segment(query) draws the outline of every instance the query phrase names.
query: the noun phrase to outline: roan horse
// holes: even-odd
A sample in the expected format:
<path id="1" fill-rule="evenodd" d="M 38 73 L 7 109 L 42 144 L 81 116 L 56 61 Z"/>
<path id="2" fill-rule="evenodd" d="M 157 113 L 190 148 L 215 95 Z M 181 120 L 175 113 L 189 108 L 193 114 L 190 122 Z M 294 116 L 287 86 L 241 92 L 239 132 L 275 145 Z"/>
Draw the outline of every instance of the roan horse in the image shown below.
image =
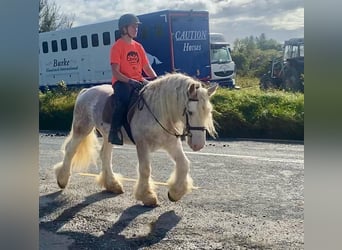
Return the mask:
<path id="1" fill-rule="evenodd" d="M 191 191 L 193 181 L 189 174 L 190 162 L 183 151 L 181 136 L 186 136 L 188 146 L 196 152 L 205 146 L 206 131 L 215 138 L 216 133 L 212 116 L 212 106 L 209 99 L 216 91 L 217 85 L 207 88 L 203 87 L 199 81 L 180 73 L 174 73 L 162 76 L 152 81 L 142 89 L 140 105 L 136 105 L 130 122 L 132 134 L 135 142 L 139 164 L 138 169 L 139 176 L 135 188 L 135 198 L 147 206 L 154 206 L 158 204 L 158 199 L 153 187 L 153 182 L 151 178 L 151 164 L 150 159 L 151 153 L 159 149 L 165 149 L 175 163 L 175 168 L 168 181 L 168 196 L 171 201 L 178 201 L 182 196 Z M 64 160 L 54 166 L 57 182 L 60 188 L 66 188 L 72 170 L 84 170 L 92 163 L 96 163 L 98 149 L 99 145 L 96 130 L 102 135 L 103 141 L 100 153 L 102 164 L 102 170 L 96 181 L 107 190 L 118 194 L 123 192 L 123 187 L 119 175 L 112 171 L 112 153 L 113 145 L 108 142 L 110 124 L 103 120 L 103 111 L 109 98 L 113 92 L 111 85 L 100 85 L 81 90 L 76 99 L 71 130 L 62 147 L 64 155 Z M 132 143 L 123 128 L 124 143 Z"/>

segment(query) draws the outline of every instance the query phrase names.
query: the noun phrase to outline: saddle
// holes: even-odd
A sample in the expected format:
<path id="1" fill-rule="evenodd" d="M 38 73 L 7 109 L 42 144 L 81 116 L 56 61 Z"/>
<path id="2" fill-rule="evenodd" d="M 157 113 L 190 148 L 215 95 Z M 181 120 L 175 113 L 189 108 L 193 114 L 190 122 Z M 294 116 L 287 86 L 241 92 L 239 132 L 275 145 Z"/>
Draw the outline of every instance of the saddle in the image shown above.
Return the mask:
<path id="1" fill-rule="evenodd" d="M 140 103 L 141 99 L 140 92 L 138 91 L 132 91 L 132 93 L 128 107 L 127 118 L 124 122 L 122 126 L 124 127 L 127 134 L 133 143 L 135 144 L 135 142 L 132 135 L 130 124 L 131 121 L 135 111 L 136 111 L 135 107 Z M 113 110 L 116 106 L 112 106 L 114 95 L 112 95 L 107 98 L 104 108 L 102 112 L 102 120 L 106 123 L 111 123 Z M 140 110 L 141 110 L 143 106 L 138 105 Z"/>

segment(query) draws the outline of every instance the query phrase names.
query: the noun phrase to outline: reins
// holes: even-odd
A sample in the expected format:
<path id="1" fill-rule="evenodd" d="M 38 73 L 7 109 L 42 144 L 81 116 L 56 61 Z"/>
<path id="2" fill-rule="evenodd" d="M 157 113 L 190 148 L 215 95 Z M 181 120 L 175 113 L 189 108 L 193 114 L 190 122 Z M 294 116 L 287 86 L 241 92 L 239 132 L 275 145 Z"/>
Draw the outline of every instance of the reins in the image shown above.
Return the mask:
<path id="1" fill-rule="evenodd" d="M 194 127 L 190 125 L 189 120 L 187 109 L 185 106 L 183 113 L 183 117 L 185 114 L 186 119 L 186 123 L 185 128 L 183 132 L 183 134 L 174 133 L 169 131 L 158 119 L 154 114 L 147 103 L 144 97 L 143 96 L 143 90 L 140 94 L 140 98 L 143 102 L 143 105 L 145 105 L 147 109 L 148 110 L 155 120 L 165 132 L 178 138 L 178 137 L 185 138 L 185 136 L 192 136 L 190 130 L 199 130 L 204 131 L 207 129 L 204 127 Z M 198 102 L 198 100 L 197 99 L 189 98 L 189 103 L 190 101 L 194 101 Z M 140 110 L 144 107 L 142 106 L 138 108 Z"/>

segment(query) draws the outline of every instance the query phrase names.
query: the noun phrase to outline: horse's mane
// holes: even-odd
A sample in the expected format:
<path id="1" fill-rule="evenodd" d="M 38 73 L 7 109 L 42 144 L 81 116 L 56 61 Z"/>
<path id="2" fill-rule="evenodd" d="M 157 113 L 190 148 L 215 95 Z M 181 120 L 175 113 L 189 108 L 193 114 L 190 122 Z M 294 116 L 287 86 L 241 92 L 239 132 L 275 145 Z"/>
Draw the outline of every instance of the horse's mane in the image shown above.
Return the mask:
<path id="1" fill-rule="evenodd" d="M 179 73 L 170 73 L 159 77 L 155 80 L 150 82 L 146 87 L 143 95 L 150 108 L 161 123 L 167 126 L 172 126 L 176 132 L 181 133 L 182 125 L 179 121 L 181 116 L 183 115 L 184 109 L 187 105 L 189 100 L 189 89 L 194 83 L 196 90 L 199 108 L 198 109 L 199 115 L 206 127 L 210 135 L 215 136 L 216 132 L 213 124 L 212 113 L 211 115 L 212 108 L 206 88 L 204 88 L 200 82 L 189 76 Z"/>

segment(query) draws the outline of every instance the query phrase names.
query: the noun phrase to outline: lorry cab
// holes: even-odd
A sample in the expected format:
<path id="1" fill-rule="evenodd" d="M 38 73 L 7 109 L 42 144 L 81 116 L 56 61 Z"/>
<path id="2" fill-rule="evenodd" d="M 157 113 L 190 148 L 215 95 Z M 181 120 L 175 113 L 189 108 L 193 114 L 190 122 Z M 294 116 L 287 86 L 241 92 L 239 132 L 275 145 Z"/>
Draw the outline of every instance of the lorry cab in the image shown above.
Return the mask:
<path id="1" fill-rule="evenodd" d="M 219 33 L 210 33 L 210 48 L 211 70 L 211 81 L 219 83 L 220 86 L 224 87 L 235 88 L 235 64 L 231 56 L 231 52 L 230 45 L 224 38 L 223 34 Z"/>

